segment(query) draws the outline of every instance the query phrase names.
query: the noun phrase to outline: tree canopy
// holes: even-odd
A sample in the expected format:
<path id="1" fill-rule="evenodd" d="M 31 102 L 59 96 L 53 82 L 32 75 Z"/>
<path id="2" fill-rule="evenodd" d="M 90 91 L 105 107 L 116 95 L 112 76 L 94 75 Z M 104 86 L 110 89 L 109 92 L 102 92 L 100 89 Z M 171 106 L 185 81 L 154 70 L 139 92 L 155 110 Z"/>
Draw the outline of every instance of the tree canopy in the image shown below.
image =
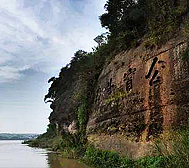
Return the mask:
<path id="1" fill-rule="evenodd" d="M 159 40 L 163 37 L 164 42 L 169 39 L 164 38 L 165 35 L 169 36 L 170 39 L 174 31 L 179 27 L 182 22 L 182 16 L 187 14 L 188 6 L 188 0 L 108 0 L 105 5 L 106 12 L 100 16 L 101 25 L 109 30 L 111 34 L 111 37 L 115 39 L 119 35 L 123 36 L 123 33 L 127 41 L 131 41 L 141 39 L 145 34 L 149 34 L 158 40 Z"/>

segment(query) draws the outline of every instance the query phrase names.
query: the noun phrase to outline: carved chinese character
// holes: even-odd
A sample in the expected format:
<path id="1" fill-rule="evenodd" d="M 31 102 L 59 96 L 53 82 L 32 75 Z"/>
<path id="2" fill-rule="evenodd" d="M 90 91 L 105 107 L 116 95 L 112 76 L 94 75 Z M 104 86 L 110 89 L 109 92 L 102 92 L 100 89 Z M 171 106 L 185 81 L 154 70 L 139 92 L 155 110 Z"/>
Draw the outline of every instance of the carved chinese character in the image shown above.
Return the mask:
<path id="1" fill-rule="evenodd" d="M 151 75 L 155 65 L 157 62 L 157 60 L 159 65 L 160 63 L 161 65 L 162 66 L 160 67 L 165 68 L 165 64 L 167 64 L 163 61 L 159 61 L 158 62 L 158 58 L 156 56 L 153 60 L 152 64 L 147 75 L 145 77 L 146 79 L 150 78 Z M 156 83 L 159 83 L 161 80 L 160 76 L 158 76 L 159 71 L 157 70 L 155 70 L 153 75 L 152 76 L 151 81 L 150 79 L 149 85 L 151 86 Z"/>
<path id="2" fill-rule="evenodd" d="M 136 69 L 136 68 L 131 69 L 133 68 L 129 68 L 128 73 L 124 73 L 123 80 L 124 82 L 125 80 L 126 86 L 126 90 L 128 93 L 131 89 L 132 90 L 133 85 L 132 82 L 134 73 L 135 75 Z"/>

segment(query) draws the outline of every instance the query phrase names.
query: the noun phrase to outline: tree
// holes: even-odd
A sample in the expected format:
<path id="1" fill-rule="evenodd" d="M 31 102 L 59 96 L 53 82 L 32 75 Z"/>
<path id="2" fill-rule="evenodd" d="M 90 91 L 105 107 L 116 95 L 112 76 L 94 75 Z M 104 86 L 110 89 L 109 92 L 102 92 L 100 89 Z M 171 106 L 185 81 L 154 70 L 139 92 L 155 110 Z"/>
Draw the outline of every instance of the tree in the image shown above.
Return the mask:
<path id="1" fill-rule="evenodd" d="M 107 41 L 107 37 L 108 33 L 102 33 L 102 34 L 97 36 L 94 40 L 94 41 L 98 43 L 98 46 L 102 46 L 101 45 L 106 43 Z"/>
<path id="2" fill-rule="evenodd" d="M 105 4 L 105 8 L 107 12 L 100 16 L 101 25 L 109 30 L 112 34 L 113 35 L 118 35 L 120 32 L 125 31 L 135 31 L 143 22 L 145 14 L 142 8 L 141 1 L 140 2 L 133 0 L 110 0 Z"/>

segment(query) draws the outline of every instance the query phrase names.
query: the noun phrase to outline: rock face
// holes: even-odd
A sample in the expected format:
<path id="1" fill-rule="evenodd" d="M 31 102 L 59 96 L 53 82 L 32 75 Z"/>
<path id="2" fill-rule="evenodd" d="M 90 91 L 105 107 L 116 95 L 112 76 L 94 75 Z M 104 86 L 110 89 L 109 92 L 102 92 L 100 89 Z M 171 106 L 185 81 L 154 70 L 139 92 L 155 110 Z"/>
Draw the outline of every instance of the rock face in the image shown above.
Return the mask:
<path id="1" fill-rule="evenodd" d="M 66 133 L 72 133 L 76 132 L 77 129 L 76 128 L 74 118 L 74 110 L 72 110 L 74 106 L 73 101 L 72 102 L 74 95 L 74 86 L 77 81 L 78 80 L 73 81 L 73 82 L 67 90 L 56 100 L 51 104 L 51 109 L 54 111 L 50 114 L 49 118 L 50 122 L 51 123 L 55 125 L 56 125 L 56 129 L 63 134 Z"/>
<path id="2" fill-rule="evenodd" d="M 189 112 L 189 50 L 187 40 L 183 38 L 179 38 L 171 40 L 160 48 L 154 47 L 147 48 L 142 44 L 136 48 L 119 54 L 108 64 L 105 65 L 99 77 L 92 109 L 90 111 L 90 116 L 86 112 L 88 122 L 86 130 L 89 142 L 93 143 L 97 147 L 108 150 L 113 150 L 123 154 L 125 153 L 131 157 L 139 157 L 149 152 L 151 143 L 151 139 L 157 137 L 170 128 L 184 125 L 188 122 Z M 57 130 L 64 134 L 75 134 L 78 130 L 78 114 L 74 112 L 79 110 L 74 108 L 79 106 L 78 101 L 76 101 L 79 88 L 78 83 L 84 85 L 75 74 L 72 78 L 72 83 L 60 97 L 51 104 L 53 111 L 49 118 L 51 123 L 56 125 Z M 83 128 L 86 128 L 84 124 Z"/>
<path id="3" fill-rule="evenodd" d="M 98 132 L 112 134 L 119 132 L 125 135 L 135 137 L 137 141 L 143 140 L 147 141 L 154 137 L 156 137 L 164 131 L 173 126 L 178 126 L 186 123 L 189 115 L 189 59 L 184 59 L 184 55 L 186 55 L 188 45 L 185 39 L 179 38 L 171 40 L 166 44 L 160 48 L 153 47 L 146 49 L 143 45 L 120 54 L 115 57 L 109 64 L 105 66 L 99 78 L 94 105 L 89 120 L 87 128 L 87 132 L 89 136 Z"/>

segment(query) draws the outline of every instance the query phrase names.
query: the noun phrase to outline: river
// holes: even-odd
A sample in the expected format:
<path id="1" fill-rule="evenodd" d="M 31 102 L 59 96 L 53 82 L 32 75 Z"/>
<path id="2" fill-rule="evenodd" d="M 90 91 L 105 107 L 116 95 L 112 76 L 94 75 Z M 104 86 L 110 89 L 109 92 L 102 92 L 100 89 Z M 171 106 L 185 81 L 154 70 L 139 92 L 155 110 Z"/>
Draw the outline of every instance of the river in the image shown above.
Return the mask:
<path id="1" fill-rule="evenodd" d="M 21 144 L 21 141 L 18 141 L 0 140 L 0 168 L 90 168 L 88 166 L 78 162 L 77 160 L 70 159 L 66 159 L 59 156 L 58 155 L 46 150 L 47 149 L 31 148 L 29 147 L 25 144 Z"/>

